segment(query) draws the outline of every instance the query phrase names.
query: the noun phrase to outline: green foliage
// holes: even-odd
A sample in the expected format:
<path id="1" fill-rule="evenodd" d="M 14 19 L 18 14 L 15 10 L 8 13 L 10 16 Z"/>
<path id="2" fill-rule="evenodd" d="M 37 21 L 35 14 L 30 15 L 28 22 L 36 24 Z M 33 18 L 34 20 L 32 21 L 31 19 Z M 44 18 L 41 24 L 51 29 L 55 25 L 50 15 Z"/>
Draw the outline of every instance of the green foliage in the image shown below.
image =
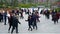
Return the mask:
<path id="1" fill-rule="evenodd" d="M 19 6 L 17 7 L 24 8 L 28 8 L 34 6 L 32 7 L 37 7 L 37 5 L 35 4 L 19 4 Z"/>
<path id="2" fill-rule="evenodd" d="M 60 8 L 56 8 L 55 11 L 56 9 L 59 13 L 60 12 Z"/>
<path id="3" fill-rule="evenodd" d="M 0 5 L 0 8 L 2 8 L 2 5 Z"/>

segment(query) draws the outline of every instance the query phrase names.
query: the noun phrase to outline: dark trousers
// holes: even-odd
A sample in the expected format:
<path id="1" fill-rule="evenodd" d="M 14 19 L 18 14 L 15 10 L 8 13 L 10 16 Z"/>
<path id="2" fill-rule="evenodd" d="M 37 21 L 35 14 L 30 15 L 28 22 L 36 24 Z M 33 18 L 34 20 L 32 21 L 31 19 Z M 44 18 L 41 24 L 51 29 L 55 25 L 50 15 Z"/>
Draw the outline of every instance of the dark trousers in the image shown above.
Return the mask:
<path id="1" fill-rule="evenodd" d="M 29 22 L 28 25 L 29 26 L 28 30 L 30 30 L 30 28 L 32 32 L 32 27 L 31 28 L 32 24 L 32 23 Z"/>
<path id="2" fill-rule="evenodd" d="M 54 20 L 54 24 L 56 24 L 57 21 L 58 24 L 58 20 Z"/>
<path id="3" fill-rule="evenodd" d="M 24 18 L 22 13 L 20 17 L 20 18 Z"/>
<path id="4" fill-rule="evenodd" d="M 29 30 L 31 29 L 32 32 L 32 27 L 31 26 L 33 25 L 29 25 L 28 31 Z"/>
<path id="5" fill-rule="evenodd" d="M 18 33 L 18 27 L 13 26 L 11 33 L 13 33 L 13 32 L 16 27 L 16 33 Z"/>
<path id="6" fill-rule="evenodd" d="M 0 16 L 0 23 L 2 19 Z"/>
<path id="7" fill-rule="evenodd" d="M 4 23 L 5 21 L 4 25 L 6 25 L 6 15 L 4 18 Z"/>
<path id="8" fill-rule="evenodd" d="M 49 15 L 45 15 L 47 19 L 49 19 Z"/>
<path id="9" fill-rule="evenodd" d="M 13 25 L 9 24 L 9 28 L 8 31 L 10 31 L 10 30 L 12 26 Z"/>
<path id="10" fill-rule="evenodd" d="M 0 21 L 1 23 L 1 19 L 0 17 Z"/>
<path id="11" fill-rule="evenodd" d="M 29 25 L 29 28 L 31 28 L 31 25 Z"/>
<path id="12" fill-rule="evenodd" d="M 37 31 L 37 23 L 35 21 L 33 24 L 33 29 L 35 29 L 35 26 Z"/>

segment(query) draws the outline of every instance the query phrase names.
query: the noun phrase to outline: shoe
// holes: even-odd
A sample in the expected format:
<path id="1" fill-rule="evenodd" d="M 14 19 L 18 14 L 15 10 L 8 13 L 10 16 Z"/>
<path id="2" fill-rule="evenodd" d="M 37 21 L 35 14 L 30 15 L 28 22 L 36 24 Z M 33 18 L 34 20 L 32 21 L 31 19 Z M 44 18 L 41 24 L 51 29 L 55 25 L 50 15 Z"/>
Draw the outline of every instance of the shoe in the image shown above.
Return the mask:
<path id="1" fill-rule="evenodd" d="M 37 28 L 36 29 L 37 31 Z"/>
<path id="2" fill-rule="evenodd" d="M 32 32 L 32 27 L 31 30 Z"/>
<path id="3" fill-rule="evenodd" d="M 15 32 L 18 33 L 20 32 Z"/>
<path id="4" fill-rule="evenodd" d="M 54 24 L 56 24 L 55 22 Z"/>
<path id="5" fill-rule="evenodd" d="M 29 28 L 28 30 L 30 30 Z"/>
<path id="6" fill-rule="evenodd" d="M 5 23 L 4 25 L 6 25 Z"/>

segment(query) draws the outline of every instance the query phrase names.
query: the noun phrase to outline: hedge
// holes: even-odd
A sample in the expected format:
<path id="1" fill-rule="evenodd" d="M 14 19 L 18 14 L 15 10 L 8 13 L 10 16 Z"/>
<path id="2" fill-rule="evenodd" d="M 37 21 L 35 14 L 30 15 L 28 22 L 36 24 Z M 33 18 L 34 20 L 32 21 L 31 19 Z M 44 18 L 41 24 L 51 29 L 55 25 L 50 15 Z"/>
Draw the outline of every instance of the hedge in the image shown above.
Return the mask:
<path id="1" fill-rule="evenodd" d="M 55 11 L 56 9 L 59 13 L 60 12 L 60 8 L 56 8 Z"/>

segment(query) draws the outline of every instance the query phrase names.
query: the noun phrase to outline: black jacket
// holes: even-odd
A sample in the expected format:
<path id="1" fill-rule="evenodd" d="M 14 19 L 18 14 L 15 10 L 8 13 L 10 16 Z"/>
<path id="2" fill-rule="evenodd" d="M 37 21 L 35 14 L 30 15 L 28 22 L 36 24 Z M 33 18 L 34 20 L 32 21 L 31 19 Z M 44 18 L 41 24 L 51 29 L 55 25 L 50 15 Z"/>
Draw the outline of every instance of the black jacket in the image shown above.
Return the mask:
<path id="1" fill-rule="evenodd" d="M 17 27 L 19 22 L 20 25 L 20 23 L 17 18 L 13 16 L 12 20 L 13 18 L 12 22 L 13 20 L 12 26 Z"/>
<path id="2" fill-rule="evenodd" d="M 9 25 L 12 25 L 13 21 L 13 17 L 11 15 L 9 18 L 8 16 L 8 21 Z"/>

